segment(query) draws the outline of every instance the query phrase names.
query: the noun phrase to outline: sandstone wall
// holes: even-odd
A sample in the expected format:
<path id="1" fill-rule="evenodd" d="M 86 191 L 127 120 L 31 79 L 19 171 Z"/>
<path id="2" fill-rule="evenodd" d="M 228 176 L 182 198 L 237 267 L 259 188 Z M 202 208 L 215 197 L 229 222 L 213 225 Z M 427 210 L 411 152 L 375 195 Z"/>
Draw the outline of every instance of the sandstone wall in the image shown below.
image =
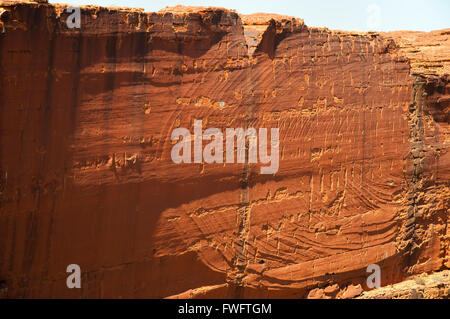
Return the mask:
<path id="1" fill-rule="evenodd" d="M 448 73 L 433 76 L 411 72 L 410 58 L 394 35 L 348 33 L 308 27 L 299 19 L 284 17 L 241 18 L 236 12 L 218 8 L 170 8 L 153 14 L 134 9 L 112 9 L 90 6 L 82 7 L 81 29 L 67 29 L 65 5 L 30 4 L 6 2 L 0 6 L 9 13 L 0 40 L 0 280 L 6 284 L 9 297 L 151 297 L 306 297 L 311 290 L 338 285 L 339 290 L 360 283 L 365 290 L 366 266 L 376 263 L 382 267 L 382 285 L 398 282 L 413 274 L 448 268 L 449 157 L 448 152 Z M 275 175 L 260 175 L 260 164 L 174 164 L 171 159 L 171 131 L 178 126 L 192 130 L 194 120 L 202 118 L 204 127 L 280 128 L 280 167 Z M 82 289 L 66 289 L 66 266 L 78 263 L 82 270 Z"/>

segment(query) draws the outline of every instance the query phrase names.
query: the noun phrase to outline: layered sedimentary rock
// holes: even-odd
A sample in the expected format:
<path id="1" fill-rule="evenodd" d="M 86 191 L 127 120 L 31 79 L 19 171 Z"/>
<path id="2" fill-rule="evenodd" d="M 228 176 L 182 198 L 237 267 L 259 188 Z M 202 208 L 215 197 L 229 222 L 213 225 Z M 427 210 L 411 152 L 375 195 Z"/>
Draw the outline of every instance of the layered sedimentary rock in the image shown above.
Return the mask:
<path id="1" fill-rule="evenodd" d="M 275 15 L 243 16 L 222 8 L 168 8 L 152 14 L 136 9 L 81 7 L 81 29 L 68 29 L 66 5 L 1 2 L 4 31 L 0 36 L 0 280 L 8 297 L 237 297 L 311 297 L 318 291 L 332 292 L 333 296 L 352 293 L 360 288 L 366 290 L 367 265 L 379 264 L 382 285 L 396 283 L 412 275 L 448 268 L 449 235 L 448 74 L 445 68 L 432 75 L 413 71 L 425 57 L 409 51 L 419 40 L 395 34 L 353 33 L 307 27 L 300 19 Z M 194 120 L 202 120 L 204 128 L 279 128 L 279 170 L 273 175 L 260 175 L 261 164 L 246 163 L 173 163 L 171 132 L 181 126 L 193 132 Z M 67 289 L 67 265 L 78 264 L 82 272 L 82 289 Z M 448 63 L 448 33 L 442 32 L 438 46 L 443 45 L 441 64 Z"/>
<path id="2" fill-rule="evenodd" d="M 409 117 L 411 134 L 410 138 L 411 144 L 410 157 L 412 161 L 412 177 L 409 189 L 409 210 L 414 211 L 415 221 L 412 249 L 408 272 L 413 273 L 429 272 L 433 270 L 446 268 L 450 266 L 449 254 L 450 234 L 448 226 L 449 222 L 450 192 L 450 171 L 449 167 L 450 157 L 449 149 L 450 145 L 450 86 L 449 82 L 450 62 L 450 45 L 449 41 L 450 29 L 428 32 L 393 32 L 385 34 L 394 39 L 401 54 L 405 55 L 410 60 L 411 68 L 411 73 L 414 77 L 413 92 L 413 102 L 409 109 Z"/>

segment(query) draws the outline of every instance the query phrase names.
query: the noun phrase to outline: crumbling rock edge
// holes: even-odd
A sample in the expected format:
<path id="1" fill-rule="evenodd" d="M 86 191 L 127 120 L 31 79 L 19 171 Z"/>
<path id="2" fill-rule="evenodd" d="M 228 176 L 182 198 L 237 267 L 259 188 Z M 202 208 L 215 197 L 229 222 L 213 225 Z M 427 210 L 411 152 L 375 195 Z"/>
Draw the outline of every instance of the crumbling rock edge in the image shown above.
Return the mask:
<path id="1" fill-rule="evenodd" d="M 361 293 L 361 295 L 356 297 L 356 299 L 450 299 L 450 270 L 445 270 L 440 272 L 436 272 L 431 274 L 424 274 L 416 276 L 403 282 Z"/>
<path id="2" fill-rule="evenodd" d="M 1 3 L 3 32 L 0 36 L 1 87 L 0 96 L 1 127 L 0 198 L 2 234 L 0 268 L 1 293 L 12 297 L 73 296 L 64 285 L 66 264 L 79 261 L 88 286 L 81 291 L 85 297 L 232 297 L 351 298 L 365 289 L 366 265 L 380 262 L 384 282 L 395 283 L 413 275 L 449 268 L 449 119 L 448 30 L 425 33 L 358 33 L 306 27 L 301 19 L 275 15 L 243 15 L 221 8 L 173 7 L 149 14 L 140 9 L 83 6 L 82 30 L 68 30 L 65 24 L 65 5 L 7 1 Z M 278 126 L 284 129 L 282 157 L 283 172 L 271 177 L 260 177 L 249 163 L 236 167 L 174 166 L 170 161 L 170 129 L 181 126 L 190 127 L 192 118 L 203 118 L 218 126 Z M 20 154 L 24 154 L 36 166 L 27 166 Z"/>

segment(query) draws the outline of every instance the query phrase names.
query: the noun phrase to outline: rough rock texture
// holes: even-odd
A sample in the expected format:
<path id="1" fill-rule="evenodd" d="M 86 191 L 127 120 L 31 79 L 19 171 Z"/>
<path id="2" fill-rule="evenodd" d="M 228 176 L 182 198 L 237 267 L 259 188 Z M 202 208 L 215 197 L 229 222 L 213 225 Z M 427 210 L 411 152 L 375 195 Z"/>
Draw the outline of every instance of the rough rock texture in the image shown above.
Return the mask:
<path id="1" fill-rule="evenodd" d="M 424 32 L 402 31 L 383 33 L 385 36 L 394 38 L 399 48 L 401 53 L 405 55 L 409 58 L 413 74 L 432 75 L 436 75 L 441 76 L 450 74 L 450 60 L 449 55 L 450 45 L 449 41 L 450 29 L 438 30 L 440 31 Z"/>
<path id="2" fill-rule="evenodd" d="M 427 275 L 417 276 L 412 279 L 393 285 L 388 286 L 362 293 L 357 299 L 450 299 L 450 271 L 446 270 L 445 271 L 434 273 Z"/>
<path id="3" fill-rule="evenodd" d="M 411 180 L 409 200 L 411 204 L 410 210 L 414 211 L 415 221 L 411 258 L 409 262 L 409 273 L 429 272 L 438 269 L 450 267 L 449 253 L 450 243 L 449 217 L 450 197 L 450 125 L 450 29 L 427 33 L 421 32 L 392 32 L 386 34 L 395 40 L 400 52 L 409 58 L 411 62 L 411 72 L 415 77 L 413 88 L 413 103 L 410 107 L 409 114 L 411 133 L 411 154 L 413 165 L 413 175 Z"/>
<path id="4" fill-rule="evenodd" d="M 366 288 L 367 266 L 376 262 L 382 268 L 382 285 L 396 283 L 414 274 L 449 268 L 449 98 L 448 69 L 433 66 L 434 74 L 422 73 L 423 61 L 449 62 L 448 31 L 439 31 L 439 56 L 424 44 L 428 34 L 406 38 L 401 34 L 353 33 L 306 27 L 301 19 L 281 16 L 245 16 L 220 8 L 168 8 L 152 14 L 138 9 L 82 7 L 81 29 L 67 29 L 65 5 L 2 2 L 0 15 L 5 30 L 0 35 L 0 278 L 6 297 L 190 297 L 280 297 L 299 298 L 323 295 L 330 297 L 353 297 Z M 193 120 L 202 118 L 204 127 L 280 128 L 280 169 L 275 175 L 259 175 L 259 164 L 174 164 L 170 158 L 172 129 L 182 126 L 193 130 Z M 82 289 L 66 288 L 66 266 L 77 263 L 82 269 Z M 412 52 L 417 42 L 423 53 Z"/>

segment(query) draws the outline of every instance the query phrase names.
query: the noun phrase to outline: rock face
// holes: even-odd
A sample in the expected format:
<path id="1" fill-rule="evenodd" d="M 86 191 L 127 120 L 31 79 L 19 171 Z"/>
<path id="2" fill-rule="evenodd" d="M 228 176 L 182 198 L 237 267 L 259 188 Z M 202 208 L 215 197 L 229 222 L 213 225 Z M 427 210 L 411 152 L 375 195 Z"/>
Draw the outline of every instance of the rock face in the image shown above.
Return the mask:
<path id="1" fill-rule="evenodd" d="M 450 299 L 450 271 L 446 270 L 445 271 L 434 273 L 427 276 L 418 276 L 395 285 L 391 285 L 363 293 L 356 298 L 361 299 Z"/>
<path id="2" fill-rule="evenodd" d="M 352 297 L 367 289 L 367 265 L 378 264 L 381 268 L 381 285 L 393 284 L 415 274 L 445 269 L 450 267 L 448 218 L 450 193 L 449 117 L 448 30 L 433 33 L 439 54 L 426 43 L 430 33 L 406 37 L 401 33 L 353 33 L 306 27 L 301 19 L 272 15 L 242 16 L 226 9 L 173 7 L 151 14 L 138 9 L 81 7 L 81 29 L 68 29 L 66 5 L 1 2 L 3 30 L 0 37 L 0 282 L 7 297 L 151 297 L 193 298 L 208 297 Z M 274 175 L 260 175 L 260 164 L 244 163 L 173 163 L 171 132 L 179 126 L 193 131 L 194 120 L 203 120 L 203 128 L 279 128 L 279 170 Z M 81 266 L 82 289 L 68 289 L 66 267 L 72 263 Z"/>
<path id="3" fill-rule="evenodd" d="M 427 33 L 421 32 L 393 32 L 385 34 L 394 39 L 401 54 L 406 55 L 411 62 L 411 73 L 415 78 L 413 86 L 413 102 L 409 109 L 409 117 L 411 132 L 410 138 L 411 144 L 410 156 L 413 164 L 409 195 L 410 210 L 414 211 L 415 221 L 413 240 L 413 246 L 408 272 L 412 274 L 431 271 L 450 267 L 449 250 L 450 241 L 449 218 L 450 196 L 450 171 L 449 167 L 450 157 L 449 149 L 450 145 L 450 58 L 450 45 L 449 41 L 450 29 Z"/>

